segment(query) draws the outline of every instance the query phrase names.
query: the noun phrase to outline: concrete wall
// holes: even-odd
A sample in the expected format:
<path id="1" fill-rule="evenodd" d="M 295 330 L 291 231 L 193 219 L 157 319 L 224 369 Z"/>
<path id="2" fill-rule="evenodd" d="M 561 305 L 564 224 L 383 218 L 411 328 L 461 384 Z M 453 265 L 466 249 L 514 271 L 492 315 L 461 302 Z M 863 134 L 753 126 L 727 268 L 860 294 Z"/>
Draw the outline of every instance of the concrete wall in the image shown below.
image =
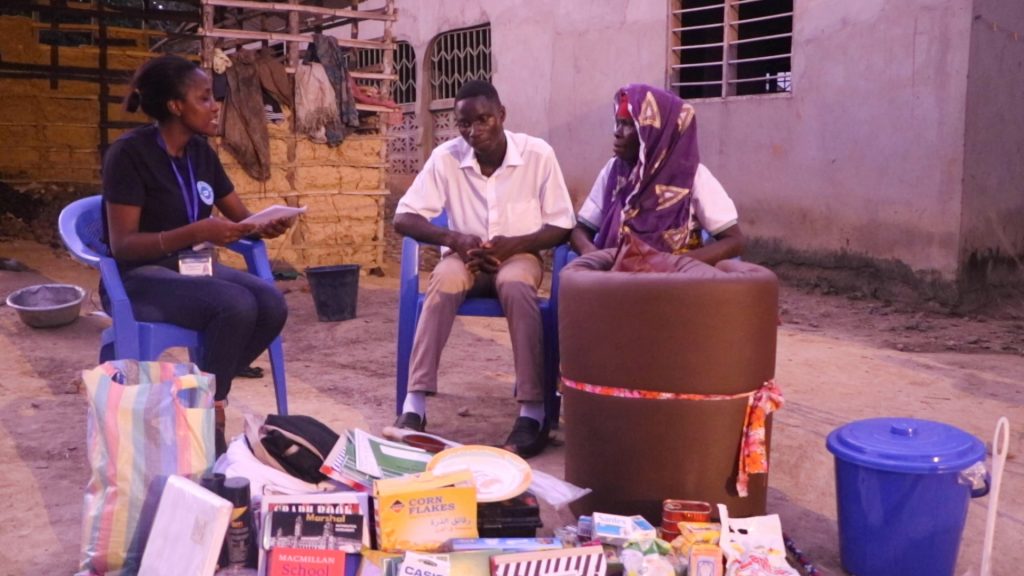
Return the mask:
<path id="1" fill-rule="evenodd" d="M 1024 14 L 1018 0 L 796 0 L 795 5 L 791 94 L 693 101 L 698 113 L 702 159 L 725 185 L 738 205 L 744 230 L 763 251 L 815 266 L 872 267 L 881 272 L 871 278 L 881 283 L 894 275 L 918 289 L 927 283 L 931 295 L 947 299 L 951 287 L 971 274 L 987 282 L 1002 272 L 1019 272 L 1024 233 L 1019 225 L 1024 212 L 1022 142 L 1024 77 L 1021 46 L 1011 32 L 1024 32 Z M 412 43 L 419 64 L 420 109 L 425 111 L 428 43 L 437 33 L 490 21 L 494 80 L 508 108 L 507 127 L 543 137 L 555 147 L 573 195 L 580 200 L 610 152 L 610 99 L 616 87 L 632 81 L 665 86 L 668 51 L 667 3 L 599 0 L 582 5 L 571 1 L 440 0 L 430 3 L 397 0 L 400 19 L 395 28 L 398 39 Z M 1003 25 L 1002 34 L 972 18 L 979 14 Z"/>
<path id="2" fill-rule="evenodd" d="M 806 252 L 841 253 L 901 261 L 919 274 L 951 281 L 956 273 L 961 209 L 962 162 L 970 9 L 964 0 L 857 1 L 820 0 L 796 2 L 793 43 L 793 90 L 792 95 L 697 101 L 702 157 L 737 201 L 745 233 Z"/>
<path id="3" fill-rule="evenodd" d="M 1024 9 L 1019 0 L 975 0 L 970 39 L 970 71 L 967 89 L 962 235 L 959 255 L 965 284 L 970 289 L 986 284 L 1000 284 L 1019 278 L 1024 269 L 1024 169 L 1024 21 Z"/>
<path id="4" fill-rule="evenodd" d="M 487 22 L 491 23 L 493 80 L 508 110 L 506 128 L 544 138 L 555 148 L 571 191 L 579 199 L 586 195 L 600 167 L 611 155 L 611 98 L 621 84 L 640 81 L 663 85 L 667 48 L 666 4 L 661 2 L 628 2 L 621 0 L 592 0 L 583 10 L 580 3 L 567 0 L 537 0 L 514 2 L 499 0 L 441 0 L 430 2 L 395 0 L 400 16 L 395 28 L 396 39 L 410 42 L 417 56 L 420 111 L 429 97 L 429 87 L 425 81 L 429 42 L 439 33 Z"/>

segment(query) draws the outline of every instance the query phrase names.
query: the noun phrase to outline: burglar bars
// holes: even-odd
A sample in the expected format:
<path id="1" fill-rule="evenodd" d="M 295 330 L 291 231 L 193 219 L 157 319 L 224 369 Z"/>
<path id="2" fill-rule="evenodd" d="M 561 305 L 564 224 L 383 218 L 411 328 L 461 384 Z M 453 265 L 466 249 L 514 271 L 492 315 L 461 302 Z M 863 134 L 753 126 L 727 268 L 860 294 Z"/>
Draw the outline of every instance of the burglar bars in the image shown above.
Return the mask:
<path id="1" fill-rule="evenodd" d="M 793 0 L 673 0 L 670 12 L 670 35 L 672 39 L 668 84 L 683 98 L 701 98 L 784 92 L 792 91 L 791 70 L 793 15 Z"/>

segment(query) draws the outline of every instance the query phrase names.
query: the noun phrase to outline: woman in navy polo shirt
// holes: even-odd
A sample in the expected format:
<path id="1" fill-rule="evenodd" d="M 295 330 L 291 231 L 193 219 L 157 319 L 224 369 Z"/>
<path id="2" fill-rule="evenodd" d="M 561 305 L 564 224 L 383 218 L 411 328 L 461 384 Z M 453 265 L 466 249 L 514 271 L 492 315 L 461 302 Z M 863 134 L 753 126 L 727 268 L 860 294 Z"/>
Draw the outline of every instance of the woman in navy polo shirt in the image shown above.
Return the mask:
<path id="1" fill-rule="evenodd" d="M 284 298 L 274 286 L 248 273 L 212 262 L 212 245 L 222 246 L 253 233 L 269 239 L 286 232 L 292 220 L 279 220 L 259 227 L 239 222 L 250 215 L 205 137 L 216 135 L 219 104 L 214 100 L 210 77 L 190 61 L 174 56 L 164 56 L 147 61 L 136 71 L 125 106 L 132 113 L 140 107 L 156 123 L 127 132 L 108 149 L 103 164 L 104 231 L 113 256 L 118 263 L 136 317 L 142 321 L 171 323 L 204 333 L 204 356 L 196 362 L 201 369 L 216 376 L 217 454 L 224 452 L 224 408 L 234 375 L 260 355 L 283 328 L 288 313 Z M 221 215 L 211 215 L 215 205 Z"/>

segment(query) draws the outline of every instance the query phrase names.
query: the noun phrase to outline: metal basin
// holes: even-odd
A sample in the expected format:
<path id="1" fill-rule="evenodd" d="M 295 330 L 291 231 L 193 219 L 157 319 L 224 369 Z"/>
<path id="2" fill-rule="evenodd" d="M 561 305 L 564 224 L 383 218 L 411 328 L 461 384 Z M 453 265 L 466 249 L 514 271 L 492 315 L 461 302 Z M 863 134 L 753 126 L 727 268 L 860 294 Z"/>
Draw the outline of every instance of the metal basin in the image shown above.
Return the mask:
<path id="1" fill-rule="evenodd" d="M 10 294 L 6 300 L 6 304 L 17 311 L 20 318 L 26 325 L 36 328 L 46 328 L 62 326 L 74 322 L 79 316 L 81 303 L 85 296 L 85 292 L 82 288 L 75 285 L 61 284 L 45 284 L 25 287 Z"/>

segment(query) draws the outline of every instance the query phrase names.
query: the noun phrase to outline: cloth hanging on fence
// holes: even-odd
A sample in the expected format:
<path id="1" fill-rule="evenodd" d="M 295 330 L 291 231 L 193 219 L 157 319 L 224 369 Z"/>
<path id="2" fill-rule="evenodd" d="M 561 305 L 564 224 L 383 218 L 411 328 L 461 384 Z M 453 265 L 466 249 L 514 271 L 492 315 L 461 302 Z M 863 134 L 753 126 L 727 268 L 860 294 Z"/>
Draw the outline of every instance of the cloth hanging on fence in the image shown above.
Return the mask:
<path id="1" fill-rule="evenodd" d="M 359 119 L 355 104 L 355 100 L 348 83 L 348 74 L 347 59 L 343 50 L 339 47 L 335 38 L 321 34 L 313 34 L 314 41 L 311 50 L 307 50 L 307 57 L 322 64 L 333 89 L 335 93 L 337 107 L 342 122 L 336 128 L 328 127 L 326 134 L 327 141 L 330 146 L 335 146 L 341 143 L 345 136 L 345 127 L 359 127 Z"/>
<path id="2" fill-rule="evenodd" d="M 598 395 L 637 399 L 711 401 L 730 400 L 744 398 L 748 399 L 741 438 L 739 465 L 736 486 L 739 497 L 748 496 L 749 474 L 768 473 L 768 456 L 766 446 L 766 420 L 768 415 L 782 407 L 784 403 L 783 393 L 774 380 L 765 381 L 757 390 L 736 394 L 695 394 L 631 389 L 582 383 L 562 377 L 562 382 L 569 388 Z"/>
<path id="3" fill-rule="evenodd" d="M 294 109 L 293 87 L 291 79 L 283 64 L 269 49 L 263 48 L 255 54 L 254 61 L 256 65 L 261 87 L 268 94 L 278 103 L 290 109 Z"/>
<path id="4" fill-rule="evenodd" d="M 263 182 L 270 179 L 270 160 L 269 137 L 262 100 L 262 92 L 258 70 L 255 61 L 255 54 L 251 51 L 241 50 L 232 55 L 232 66 L 226 70 L 229 91 L 225 101 L 223 145 L 239 163 L 245 172 L 254 179 Z"/>
<path id="5" fill-rule="evenodd" d="M 328 127 L 335 133 L 342 130 L 341 121 L 334 91 L 323 65 L 317 63 L 301 64 L 295 73 L 295 99 L 296 131 L 319 143 L 326 143 Z"/>

